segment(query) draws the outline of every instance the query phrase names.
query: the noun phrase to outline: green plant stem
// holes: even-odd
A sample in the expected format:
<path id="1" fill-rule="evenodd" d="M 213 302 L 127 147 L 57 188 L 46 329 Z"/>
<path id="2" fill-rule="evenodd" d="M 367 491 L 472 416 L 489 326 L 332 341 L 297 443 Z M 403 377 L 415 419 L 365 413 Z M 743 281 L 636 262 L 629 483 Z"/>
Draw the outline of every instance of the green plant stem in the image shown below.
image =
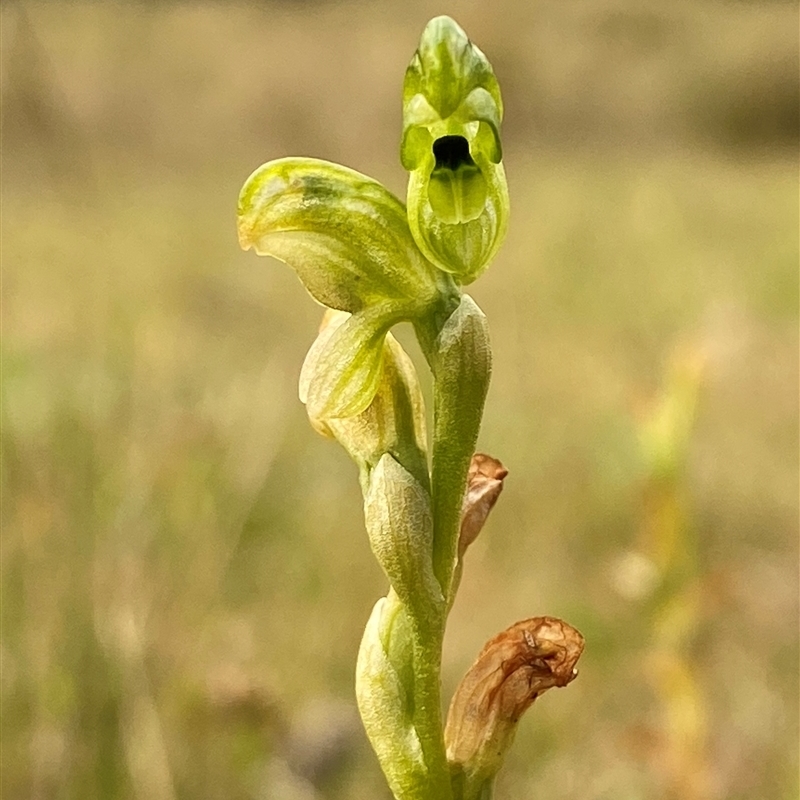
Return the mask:
<path id="1" fill-rule="evenodd" d="M 422 746 L 426 764 L 430 772 L 429 791 L 429 800 L 451 800 L 452 792 L 444 742 L 441 703 L 441 660 L 445 612 L 443 607 L 438 626 L 426 624 L 424 630 L 412 619 L 414 674 L 414 724 Z"/>

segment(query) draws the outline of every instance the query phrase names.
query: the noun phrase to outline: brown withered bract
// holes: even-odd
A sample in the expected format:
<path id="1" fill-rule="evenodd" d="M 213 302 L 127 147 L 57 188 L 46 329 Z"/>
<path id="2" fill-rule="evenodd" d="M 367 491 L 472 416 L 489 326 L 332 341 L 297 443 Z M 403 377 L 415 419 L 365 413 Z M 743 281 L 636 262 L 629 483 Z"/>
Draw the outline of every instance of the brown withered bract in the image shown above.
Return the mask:
<path id="1" fill-rule="evenodd" d="M 584 638 L 577 630 L 562 620 L 551 617 L 535 617 L 514 624 L 487 643 L 457 689 L 449 709 L 445 734 L 448 760 L 452 766 L 469 774 L 491 777 L 500 768 L 504 756 L 511 743 L 518 721 L 538 696 L 550 688 L 569 684 L 577 675 L 576 664 L 584 648 Z"/>
<path id="2" fill-rule="evenodd" d="M 462 514 L 458 548 L 459 558 L 462 557 L 467 548 L 478 536 L 492 508 L 496 502 L 503 488 L 503 481 L 509 472 L 500 461 L 486 454 L 476 453 L 472 458 L 468 474 L 468 484 L 462 507 Z"/>

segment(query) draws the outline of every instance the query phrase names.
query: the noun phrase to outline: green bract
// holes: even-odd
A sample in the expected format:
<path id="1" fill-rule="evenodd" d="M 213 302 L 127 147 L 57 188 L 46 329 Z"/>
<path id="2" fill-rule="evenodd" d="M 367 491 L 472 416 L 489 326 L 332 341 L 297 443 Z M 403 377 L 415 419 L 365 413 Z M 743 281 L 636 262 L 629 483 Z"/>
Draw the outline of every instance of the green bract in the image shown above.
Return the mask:
<path id="1" fill-rule="evenodd" d="M 310 417 L 320 419 L 349 417 L 364 411 L 375 396 L 380 380 L 384 354 L 383 341 L 389 326 L 396 320 L 386 314 L 386 307 L 380 304 L 353 315 L 344 323 L 329 333 L 325 332 L 317 337 L 305 360 L 300 378 L 300 397 L 306 404 Z"/>
<path id="2" fill-rule="evenodd" d="M 434 574 L 431 556 L 433 541 L 433 521 L 429 492 L 401 465 L 387 452 L 380 460 L 372 474 L 369 488 L 365 495 L 365 521 L 372 550 L 397 594 L 420 624 L 440 613 L 444 605 L 444 597 Z"/>
<path id="3" fill-rule="evenodd" d="M 413 699 L 408 689 L 409 684 L 413 684 L 413 673 L 406 674 L 392 662 L 398 658 L 410 666 L 411 650 L 403 645 L 408 641 L 407 621 L 403 607 L 393 593 L 377 602 L 366 626 L 358 654 L 355 685 L 358 707 L 365 729 L 383 770 L 394 797 L 400 800 L 426 797 L 429 784 L 429 772 L 419 735 L 413 723 Z"/>
<path id="4" fill-rule="evenodd" d="M 325 315 L 318 337 L 307 356 L 300 377 L 300 400 L 306 404 L 311 422 L 320 433 L 336 439 L 360 468 L 363 486 L 368 486 L 371 473 L 383 455 L 389 453 L 400 463 L 424 486 L 428 487 L 427 444 L 424 403 L 417 374 L 413 364 L 397 340 L 390 333 L 385 338 L 377 391 L 369 405 L 363 412 L 349 417 L 334 417 L 316 416 L 309 402 L 310 389 L 314 389 L 312 383 L 321 373 L 317 358 L 328 350 L 327 342 L 352 318 L 348 313 L 328 310 Z"/>
<path id="5" fill-rule="evenodd" d="M 413 235 L 422 252 L 439 268 L 454 275 L 463 284 L 470 283 L 486 268 L 503 241 L 508 224 L 509 200 L 502 160 L 500 129 L 503 110 L 499 87 L 489 61 L 450 17 L 442 16 L 431 20 L 424 31 L 417 51 L 406 72 L 403 95 L 403 134 L 400 159 L 410 174 L 407 198 L 409 224 Z"/>

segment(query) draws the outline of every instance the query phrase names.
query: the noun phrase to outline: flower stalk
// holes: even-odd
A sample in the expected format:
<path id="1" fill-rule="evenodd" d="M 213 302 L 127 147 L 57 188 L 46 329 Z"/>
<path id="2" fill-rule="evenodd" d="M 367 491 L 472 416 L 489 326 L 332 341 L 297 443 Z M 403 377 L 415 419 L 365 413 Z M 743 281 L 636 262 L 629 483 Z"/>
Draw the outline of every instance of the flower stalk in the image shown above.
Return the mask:
<path id="1" fill-rule="evenodd" d="M 311 158 L 284 158 L 264 164 L 248 178 L 239 197 L 238 224 L 240 244 L 292 266 L 310 296 L 328 310 L 300 373 L 300 397 L 316 430 L 338 442 L 358 466 L 368 540 L 391 588 L 373 607 L 357 657 L 356 696 L 364 727 L 396 800 L 468 800 L 488 797 L 521 714 L 543 690 L 572 681 L 583 638 L 565 623 L 545 616 L 523 622 L 491 640 L 456 692 L 445 727 L 442 720 L 441 681 L 442 646 L 448 613 L 458 589 L 466 549 L 477 536 L 500 492 L 507 471 L 495 458 L 475 453 L 491 372 L 491 353 L 487 319 L 471 297 L 460 290 L 486 270 L 506 235 L 509 207 L 500 136 L 503 109 L 499 86 L 488 60 L 451 18 L 438 16 L 427 25 L 404 79 L 401 160 L 410 174 L 405 205 L 375 180 L 343 166 Z M 399 322 L 411 322 L 433 378 L 433 427 L 428 441 L 426 415 L 415 367 L 390 330 Z"/>

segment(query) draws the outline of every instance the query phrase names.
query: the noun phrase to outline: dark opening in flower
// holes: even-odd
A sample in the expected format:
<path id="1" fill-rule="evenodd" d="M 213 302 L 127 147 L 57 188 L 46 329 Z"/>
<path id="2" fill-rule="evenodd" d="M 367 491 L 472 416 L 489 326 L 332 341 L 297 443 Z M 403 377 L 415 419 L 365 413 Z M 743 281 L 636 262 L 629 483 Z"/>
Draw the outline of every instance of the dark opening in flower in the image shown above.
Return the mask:
<path id="1" fill-rule="evenodd" d="M 468 141 L 465 137 L 457 135 L 449 135 L 438 138 L 433 144 L 433 153 L 436 160 L 435 169 L 449 169 L 455 171 L 462 166 L 476 166 L 470 154 Z"/>

